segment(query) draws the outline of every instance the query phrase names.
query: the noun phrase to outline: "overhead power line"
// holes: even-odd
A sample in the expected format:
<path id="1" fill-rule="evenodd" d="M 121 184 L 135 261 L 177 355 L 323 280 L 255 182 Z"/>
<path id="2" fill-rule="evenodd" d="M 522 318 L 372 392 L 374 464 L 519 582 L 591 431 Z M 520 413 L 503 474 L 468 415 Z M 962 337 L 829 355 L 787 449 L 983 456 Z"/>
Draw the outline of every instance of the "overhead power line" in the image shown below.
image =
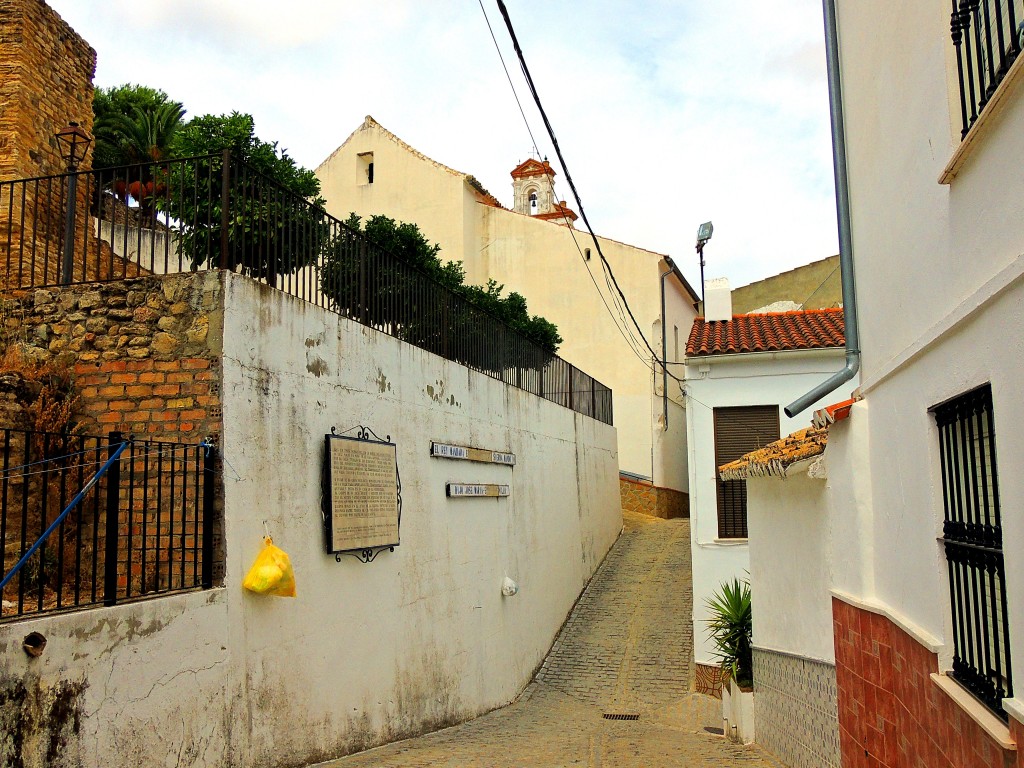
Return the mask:
<path id="1" fill-rule="evenodd" d="M 601 248 L 600 243 L 589 221 L 550 122 L 530 73 L 516 35 L 507 9 L 503 0 L 496 0 L 513 43 L 524 76 L 541 116 L 578 208 L 581 217 L 594 242 L 603 266 L 611 280 L 617 294 L 644 344 L 654 360 L 658 361 L 659 365 L 667 371 L 666 367 L 646 338 L 627 301 Z"/>
<path id="2" fill-rule="evenodd" d="M 572 237 L 575 246 L 593 284 L 616 328 L 630 349 L 645 367 L 654 372 L 655 368 L 643 352 L 630 325 L 621 309 L 610 284 L 608 287 L 617 311 L 613 311 L 593 274 L 590 264 L 579 243 L 573 227 L 566 214 L 563 212 L 567 227 Z M 516 102 L 531 140 L 535 154 L 540 157 L 540 150 L 508 69 L 482 0 L 478 0 L 481 10 Z M 605 274 L 605 283 L 609 284 L 607 274 Z"/>
<path id="3" fill-rule="evenodd" d="M 509 72 L 505 63 L 504 58 L 483 4 L 483 0 L 478 0 L 481 10 L 483 14 L 503 68 L 525 124 L 533 145 L 534 151 L 539 158 L 540 152 L 537 143 L 535 139 Z"/>

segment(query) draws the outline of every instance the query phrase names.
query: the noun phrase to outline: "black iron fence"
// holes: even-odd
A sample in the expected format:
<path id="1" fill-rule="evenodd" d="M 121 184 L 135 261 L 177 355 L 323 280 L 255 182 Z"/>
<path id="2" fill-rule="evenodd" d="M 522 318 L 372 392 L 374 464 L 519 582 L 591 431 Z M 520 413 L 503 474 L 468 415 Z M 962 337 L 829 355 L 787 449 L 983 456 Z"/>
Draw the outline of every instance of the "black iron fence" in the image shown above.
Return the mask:
<path id="1" fill-rule="evenodd" d="M 0 578 L 11 578 L 2 590 L 2 619 L 93 605 L 104 605 L 171 592 L 212 587 L 217 553 L 215 548 L 214 475 L 215 447 L 133 439 L 77 504 L 75 498 L 124 441 L 119 432 L 103 437 L 4 429 L 0 433 Z"/>
<path id="2" fill-rule="evenodd" d="M 1001 699 L 1013 696 L 1008 619 L 991 390 L 986 386 L 933 409 L 939 430 L 945 515 L 943 538 L 947 562 L 953 624 L 954 652 L 952 675 L 1003 720 L 1007 718 Z"/>
<path id="3" fill-rule="evenodd" d="M 1024 0 L 953 0 L 950 26 L 952 40 L 956 53 L 962 117 L 962 137 L 966 135 L 979 116 L 1021 51 L 1022 22 L 1024 22 Z"/>
<path id="4" fill-rule="evenodd" d="M 6 259 L 8 287 L 26 288 L 216 268 L 240 272 L 290 294 L 601 421 L 612 424 L 612 391 L 409 263 L 371 247 L 360 233 L 226 154 L 0 183 L 0 264 Z M 64 237 L 64 221 L 76 220 L 73 238 Z M 74 193 L 69 192 L 71 176 L 75 176 Z"/>

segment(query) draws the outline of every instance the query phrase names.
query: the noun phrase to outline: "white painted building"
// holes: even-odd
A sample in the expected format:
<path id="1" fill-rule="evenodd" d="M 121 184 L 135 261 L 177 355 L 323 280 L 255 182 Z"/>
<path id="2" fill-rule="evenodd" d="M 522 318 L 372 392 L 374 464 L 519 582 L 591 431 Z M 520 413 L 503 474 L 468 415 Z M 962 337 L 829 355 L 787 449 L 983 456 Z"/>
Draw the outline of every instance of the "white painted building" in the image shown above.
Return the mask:
<path id="1" fill-rule="evenodd" d="M 1024 57 L 1019 56 L 1024 5 L 1019 1 L 952 4 L 916 1 L 836 0 L 840 86 L 832 91 L 844 112 L 852 252 L 860 318 L 862 397 L 847 421 L 831 427 L 828 452 L 828 507 L 832 525 L 833 613 L 844 765 L 870 757 L 883 766 L 925 764 L 939 768 L 1021 764 L 1019 746 L 1024 734 L 1024 564 L 1019 545 L 1024 539 L 1024 413 L 1019 402 L 1024 372 L 1024 173 Z"/>
<path id="2" fill-rule="evenodd" d="M 719 468 L 721 479 L 746 482 L 750 580 L 752 584 L 754 708 L 757 741 L 791 768 L 840 768 L 837 687 L 831 605 L 832 518 L 827 512 L 826 427 L 806 428 Z M 839 411 L 841 416 L 848 415 L 852 401 L 847 401 Z"/>
<path id="3" fill-rule="evenodd" d="M 695 319 L 686 348 L 686 380 L 690 486 L 695 654 L 698 670 L 698 688 L 712 690 L 716 662 L 706 630 L 706 602 L 726 580 L 746 577 L 750 567 L 747 525 L 747 499 L 744 481 L 720 481 L 716 468 L 807 424 L 807 416 L 789 420 L 783 412 L 783 406 L 842 365 L 844 344 L 842 310 L 830 309 L 742 315 L 732 315 L 727 281 L 708 281 L 707 317 Z M 754 595 L 759 591 L 756 583 L 752 584 Z"/>

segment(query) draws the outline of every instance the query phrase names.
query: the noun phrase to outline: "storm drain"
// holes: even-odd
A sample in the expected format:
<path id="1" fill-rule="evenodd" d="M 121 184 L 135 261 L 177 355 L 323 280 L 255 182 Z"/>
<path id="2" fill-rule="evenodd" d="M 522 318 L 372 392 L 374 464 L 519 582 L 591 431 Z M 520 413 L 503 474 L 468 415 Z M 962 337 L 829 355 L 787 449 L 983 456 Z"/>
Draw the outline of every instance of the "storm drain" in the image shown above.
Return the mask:
<path id="1" fill-rule="evenodd" d="M 603 713 L 603 718 L 607 720 L 628 721 L 635 721 L 639 719 L 640 715 L 635 713 L 631 714 L 621 713 Z"/>
<path id="2" fill-rule="evenodd" d="M 704 731 L 712 734 L 719 735 L 724 735 L 724 729 L 720 727 L 714 727 L 708 726 L 704 727 Z"/>

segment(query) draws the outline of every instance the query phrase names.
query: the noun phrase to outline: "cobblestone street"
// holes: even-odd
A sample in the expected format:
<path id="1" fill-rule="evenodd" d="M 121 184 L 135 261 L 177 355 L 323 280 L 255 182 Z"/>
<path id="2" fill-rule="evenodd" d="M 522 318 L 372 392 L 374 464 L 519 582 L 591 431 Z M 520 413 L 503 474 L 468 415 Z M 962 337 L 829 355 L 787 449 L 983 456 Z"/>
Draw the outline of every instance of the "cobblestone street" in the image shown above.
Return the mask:
<path id="1" fill-rule="evenodd" d="M 690 692 L 692 643 L 689 538 L 688 520 L 664 520 L 626 513 L 624 530 L 577 605 L 534 681 L 515 703 L 459 726 L 322 764 L 321 768 L 413 768 L 432 766 L 495 768 L 554 768 L 558 766 L 590 766 L 705 768 L 777 768 L 758 748 L 735 745 L 707 729 L 720 729 L 720 701 Z M 639 716 L 635 719 L 607 719 L 605 715 Z"/>

